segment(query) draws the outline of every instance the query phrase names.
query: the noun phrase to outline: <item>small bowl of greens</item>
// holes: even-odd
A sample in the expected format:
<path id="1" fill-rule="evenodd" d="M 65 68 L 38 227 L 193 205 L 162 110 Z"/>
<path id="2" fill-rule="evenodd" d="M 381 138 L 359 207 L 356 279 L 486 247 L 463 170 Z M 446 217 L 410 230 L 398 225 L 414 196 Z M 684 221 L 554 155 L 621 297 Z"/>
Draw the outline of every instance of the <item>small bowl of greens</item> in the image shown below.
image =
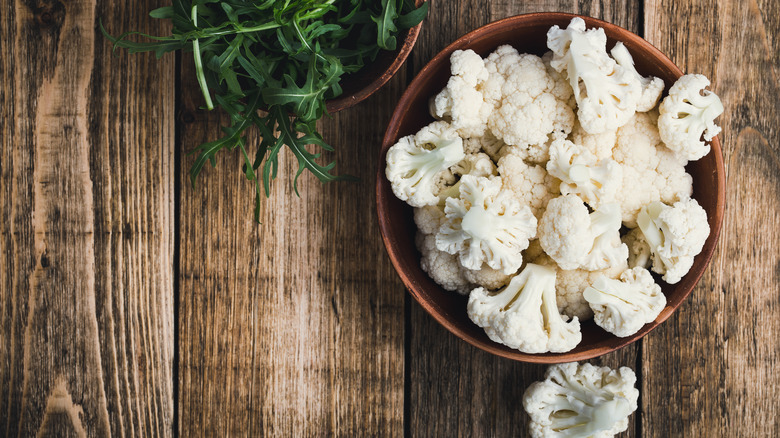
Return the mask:
<path id="1" fill-rule="evenodd" d="M 420 0 L 275 0 L 253 1 L 238 0 L 196 1 L 173 0 L 172 5 L 150 11 L 152 18 L 170 20 L 173 29 L 170 36 L 154 36 L 130 31 L 114 37 L 103 31 L 116 47 L 126 48 L 130 53 L 153 52 L 159 57 L 168 52 L 182 50 L 193 63 L 205 107 L 210 110 L 219 107 L 229 114 L 231 122 L 213 140 L 195 148 L 196 158 L 190 170 L 192 185 L 205 164 L 214 160 L 216 154 L 224 149 L 240 152 L 245 162 L 243 173 L 256 187 L 254 219 L 258 218 L 262 193 L 268 196 L 270 183 L 276 175 L 278 153 L 286 144 L 298 159 L 301 171 L 307 169 L 324 182 L 353 179 L 349 176 L 333 174 L 335 163 L 319 164 L 320 152 L 310 149 L 334 150 L 316 130 L 316 122 L 326 114 L 343 110 L 364 100 L 384 85 L 404 63 L 418 36 L 421 22 L 427 14 L 428 4 Z M 263 139 L 256 145 L 247 144 L 246 137 L 247 129 L 257 129 Z M 131 35 L 146 41 L 130 40 Z"/>

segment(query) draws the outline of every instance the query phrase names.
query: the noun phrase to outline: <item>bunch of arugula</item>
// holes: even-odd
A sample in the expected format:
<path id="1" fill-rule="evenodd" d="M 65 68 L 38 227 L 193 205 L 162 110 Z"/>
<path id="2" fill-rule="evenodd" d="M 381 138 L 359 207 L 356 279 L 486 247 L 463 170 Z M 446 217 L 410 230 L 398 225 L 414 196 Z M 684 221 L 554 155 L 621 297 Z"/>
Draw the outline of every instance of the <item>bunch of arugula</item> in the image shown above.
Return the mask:
<path id="1" fill-rule="evenodd" d="M 255 220 L 259 220 L 261 193 L 270 194 L 270 183 L 277 175 L 278 155 L 283 145 L 287 145 L 297 158 L 299 166 L 292 184 L 297 195 L 297 178 L 307 169 L 324 182 L 354 178 L 331 173 L 336 162 L 323 165 L 316 163 L 321 154 L 309 151 L 306 146 L 315 145 L 326 151 L 334 150 L 316 130 L 316 121 L 326 113 L 326 101 L 342 94 L 340 83 L 345 74 L 354 73 L 375 59 L 380 50 L 395 50 L 398 31 L 417 25 L 427 15 L 428 2 L 417 8 L 412 0 L 199 0 L 193 1 L 173 0 L 172 5 L 151 11 L 152 18 L 172 20 L 172 35 L 161 37 L 131 31 L 114 38 L 101 27 L 102 31 L 115 45 L 132 53 L 153 51 L 158 58 L 170 51 L 181 50 L 192 53 L 198 82 L 208 110 L 214 109 L 214 100 L 230 117 L 230 125 L 222 128 L 225 135 L 220 139 L 202 144 L 192 151 L 198 155 L 189 173 L 193 187 L 204 165 L 208 162 L 215 166 L 215 155 L 223 149 L 240 150 L 244 160 L 243 173 L 255 186 Z M 252 159 L 248 150 L 246 132 L 251 125 L 258 129 L 262 139 Z M 129 35 L 140 35 L 152 41 L 137 42 L 126 39 Z"/>

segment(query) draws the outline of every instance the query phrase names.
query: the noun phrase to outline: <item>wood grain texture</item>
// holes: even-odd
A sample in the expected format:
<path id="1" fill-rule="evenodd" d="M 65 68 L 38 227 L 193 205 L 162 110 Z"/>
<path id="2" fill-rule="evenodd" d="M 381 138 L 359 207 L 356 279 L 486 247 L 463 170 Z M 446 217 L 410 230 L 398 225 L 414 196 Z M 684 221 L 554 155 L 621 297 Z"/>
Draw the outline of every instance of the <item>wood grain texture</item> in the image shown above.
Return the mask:
<path id="1" fill-rule="evenodd" d="M 407 297 L 410 321 L 407 383 L 407 433 L 411 436 L 427 437 L 432 436 L 526 436 L 528 418 L 522 407 L 522 394 L 532 382 L 543 378 L 546 367 L 515 362 L 493 356 L 467 344 L 445 330 L 422 309 L 411 297 Z M 545 11 L 556 11 L 578 13 L 604 19 L 636 32 L 639 24 L 639 2 L 617 2 L 606 6 L 602 3 L 553 1 L 518 2 L 500 1 L 484 2 L 478 7 L 471 2 L 435 1 L 430 5 L 433 12 L 424 26 L 412 59 L 414 71 L 418 71 L 432 57 L 456 38 L 488 22 L 523 13 Z M 636 370 L 638 348 L 634 345 L 598 359 L 591 363 L 614 367 L 627 366 Z M 634 414 L 627 436 L 635 436 L 636 420 L 640 414 Z"/>
<path id="2" fill-rule="evenodd" d="M 240 173 L 241 162 L 237 153 L 221 152 L 215 168 L 204 168 L 195 189 L 190 188 L 186 174 L 193 157 L 182 163 L 181 254 L 179 405 L 181 436 L 355 436 L 398 435 L 402 434 L 404 333 L 403 316 L 404 290 L 383 250 L 374 213 L 373 183 L 382 133 L 404 82 L 402 73 L 374 97 L 319 124 L 323 136 L 337 148 L 338 172 L 359 176 L 361 182 L 322 184 L 307 172 L 299 180 L 300 199 L 294 194 L 290 180 L 298 166 L 291 153 L 284 149 L 270 198 L 263 200 L 260 226 L 252 221 L 253 190 Z M 198 111 L 201 97 L 192 78 L 189 59 L 183 58 L 182 147 L 188 150 L 219 134 L 220 114 Z"/>
<path id="3" fill-rule="evenodd" d="M 776 12 L 780 6 L 777 1 L 749 2 L 725 1 L 648 1 L 645 6 L 646 38 L 666 53 L 686 72 L 705 74 L 713 81 L 712 89 L 720 95 L 726 109 L 720 120 L 723 131 L 721 137 L 727 174 L 726 212 L 720 242 L 709 269 L 686 303 L 646 341 L 643 353 L 644 399 L 643 436 L 705 436 L 720 435 L 748 437 L 780 435 L 780 422 L 775 415 L 780 409 L 780 378 L 776 372 L 780 326 L 780 264 L 778 219 L 780 215 L 780 118 L 777 114 L 779 49 L 776 41 L 779 24 Z"/>
<path id="4" fill-rule="evenodd" d="M 110 56 L 110 45 L 96 30 L 96 17 L 111 15 L 103 21 L 110 28 L 128 18 L 139 22 L 139 11 L 86 0 L 59 2 L 19 0 L 2 6 L 2 98 L 3 102 L 0 203 L 0 313 L 0 436 L 169 436 L 172 432 L 172 199 L 171 159 L 173 150 L 172 91 L 163 84 L 165 76 L 173 80 L 172 64 L 120 61 Z M 134 5 L 147 11 L 153 5 L 141 1 Z"/>

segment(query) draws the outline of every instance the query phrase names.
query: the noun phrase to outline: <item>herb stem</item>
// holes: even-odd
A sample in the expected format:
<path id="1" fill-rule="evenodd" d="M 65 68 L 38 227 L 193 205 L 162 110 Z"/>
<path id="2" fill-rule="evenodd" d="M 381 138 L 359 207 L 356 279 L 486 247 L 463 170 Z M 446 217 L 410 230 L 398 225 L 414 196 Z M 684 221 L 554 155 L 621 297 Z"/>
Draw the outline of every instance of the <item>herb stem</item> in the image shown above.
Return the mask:
<path id="1" fill-rule="evenodd" d="M 192 42 L 194 61 L 198 83 L 204 97 L 207 109 L 211 111 L 214 107 L 211 99 L 203 69 L 199 41 L 196 37 Z M 191 17 L 193 22 L 193 25 L 197 27 L 197 4 L 192 7 Z"/>

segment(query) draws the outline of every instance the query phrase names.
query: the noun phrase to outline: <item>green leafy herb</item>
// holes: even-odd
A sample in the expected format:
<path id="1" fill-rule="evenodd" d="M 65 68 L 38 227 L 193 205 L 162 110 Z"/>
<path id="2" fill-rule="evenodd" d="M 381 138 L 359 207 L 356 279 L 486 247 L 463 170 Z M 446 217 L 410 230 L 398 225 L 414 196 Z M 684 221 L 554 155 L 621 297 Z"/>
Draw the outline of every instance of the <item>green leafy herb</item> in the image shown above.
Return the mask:
<path id="1" fill-rule="evenodd" d="M 324 182 L 355 179 L 349 176 L 332 174 L 335 163 L 319 164 L 320 153 L 311 152 L 307 147 L 314 146 L 325 151 L 333 150 L 316 130 L 316 121 L 326 114 L 326 101 L 342 94 L 340 83 L 344 76 L 357 71 L 374 60 L 381 50 L 395 50 L 399 29 L 409 28 L 419 23 L 427 14 L 428 2 L 417 8 L 412 0 L 197 0 L 193 1 L 173 0 L 172 5 L 150 11 L 150 17 L 172 21 L 172 35 L 163 37 L 130 32 L 114 37 L 100 29 L 115 45 L 132 53 L 153 51 L 158 58 L 168 52 L 179 50 L 192 53 L 197 79 L 207 110 L 219 105 L 230 117 L 230 124 L 222 128 L 224 136 L 217 140 L 202 144 L 192 151 L 198 155 L 189 173 L 193 186 L 206 162 L 216 165 L 215 156 L 220 150 L 240 150 L 244 161 L 243 172 L 246 179 L 254 183 L 256 191 L 254 216 L 257 221 L 262 194 L 269 195 L 271 182 L 277 175 L 279 152 L 285 144 L 297 158 L 299 165 L 293 184 L 297 195 L 297 179 L 305 169 Z M 252 126 L 259 130 L 262 139 L 253 155 L 247 150 L 246 131 Z M 126 38 L 136 34 L 151 41 L 137 43 Z"/>

